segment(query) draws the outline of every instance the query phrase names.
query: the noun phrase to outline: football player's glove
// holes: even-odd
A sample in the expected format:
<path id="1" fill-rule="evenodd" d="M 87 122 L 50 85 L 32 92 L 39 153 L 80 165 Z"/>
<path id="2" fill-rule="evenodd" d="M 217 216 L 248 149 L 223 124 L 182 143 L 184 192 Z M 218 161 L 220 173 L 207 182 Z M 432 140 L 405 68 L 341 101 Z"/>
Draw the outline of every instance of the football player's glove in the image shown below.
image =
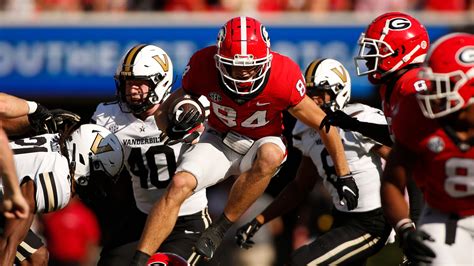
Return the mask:
<path id="1" fill-rule="evenodd" d="M 38 103 L 36 111 L 28 115 L 28 120 L 31 127 L 36 134 L 42 134 L 49 133 L 56 128 L 51 111 L 42 105 Z"/>
<path id="2" fill-rule="evenodd" d="M 239 228 L 236 233 L 235 238 L 238 246 L 242 248 L 249 249 L 256 243 L 251 239 L 257 231 L 261 228 L 262 224 L 258 222 L 256 218 L 255 217 L 252 221 Z"/>
<path id="3" fill-rule="evenodd" d="M 205 118 L 205 112 L 204 108 L 200 102 L 195 100 L 188 96 L 177 98 L 171 106 L 171 108 L 168 113 L 168 126 L 166 130 L 166 139 L 164 140 L 166 145 L 171 145 L 180 142 L 192 143 L 197 138 L 200 136 L 198 129 L 202 128 L 202 124 Z"/>
<path id="4" fill-rule="evenodd" d="M 405 255 L 410 263 L 417 265 L 421 263 L 431 264 L 432 261 L 436 256 L 432 249 L 425 244 L 424 241 L 434 241 L 431 236 L 427 233 L 421 230 L 416 230 L 412 222 L 407 222 L 398 228 L 397 232 L 400 237 L 402 247 Z"/>
<path id="5" fill-rule="evenodd" d="M 206 229 L 197 241 L 194 247 L 195 252 L 200 255 L 206 260 L 210 260 L 221 243 L 224 237 L 224 233 L 223 233 L 216 227 L 211 226 L 207 229 Z"/>
<path id="6" fill-rule="evenodd" d="M 356 131 L 359 126 L 359 122 L 358 119 L 354 118 L 340 110 L 333 111 L 329 108 L 325 108 L 326 115 L 322 121 L 319 128 L 321 131 L 324 127 L 326 131 L 326 133 L 328 133 L 331 125 L 338 127 L 345 130 Z"/>
<path id="7" fill-rule="evenodd" d="M 139 250 L 136 250 L 129 265 L 130 266 L 143 266 L 147 265 L 147 261 L 149 260 L 151 256 Z"/>
<path id="8" fill-rule="evenodd" d="M 194 251 L 201 256 L 206 260 L 210 260 L 221 243 L 226 233 L 233 224 L 223 213 L 220 217 L 205 230 L 196 242 L 194 247 Z"/>
<path id="9" fill-rule="evenodd" d="M 338 194 L 341 205 L 347 205 L 348 210 L 353 210 L 358 206 L 359 190 L 355 181 L 351 173 L 347 175 L 334 178 L 328 178 L 328 181 L 330 181 L 336 189 Z"/>
<path id="10" fill-rule="evenodd" d="M 77 124 L 81 120 L 80 116 L 74 113 L 61 109 L 57 109 L 49 110 L 41 104 L 36 104 L 38 105 L 36 111 L 28 115 L 28 119 L 31 127 L 36 134 L 57 133 L 64 130 L 66 126 L 72 127 Z"/>

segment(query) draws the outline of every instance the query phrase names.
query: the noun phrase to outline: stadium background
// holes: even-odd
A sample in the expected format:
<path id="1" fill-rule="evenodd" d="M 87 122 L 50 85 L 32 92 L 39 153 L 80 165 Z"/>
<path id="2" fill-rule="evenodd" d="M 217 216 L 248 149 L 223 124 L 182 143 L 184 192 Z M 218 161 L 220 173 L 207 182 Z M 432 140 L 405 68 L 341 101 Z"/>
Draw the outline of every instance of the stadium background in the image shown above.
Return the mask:
<path id="1" fill-rule="evenodd" d="M 79 113 L 86 122 L 99 102 L 113 100 L 115 96 L 114 72 L 121 55 L 135 43 L 154 43 L 166 50 L 173 61 L 176 80 L 175 89 L 179 87 L 181 74 L 190 56 L 197 50 L 214 43 L 220 26 L 230 18 L 241 14 L 252 15 L 261 20 L 268 30 L 273 50 L 289 56 L 297 62 L 303 70 L 313 58 L 334 58 L 344 63 L 352 76 L 352 100 L 379 107 L 378 94 L 365 77 L 356 77 L 353 59 L 358 50 L 357 39 L 367 24 L 380 13 L 343 12 L 323 13 L 295 12 L 247 13 L 142 12 L 86 13 L 38 12 L 26 14 L 5 11 L 0 14 L 0 91 L 40 102 L 50 108 L 63 108 Z M 409 12 L 426 25 L 432 41 L 451 31 L 462 31 L 473 32 L 474 11 L 441 13 L 431 12 Z M 285 261 L 291 248 L 292 231 L 301 214 L 296 210 L 284 217 L 284 231 L 275 238 L 278 261 Z M 294 175 L 298 164 L 299 156 L 290 152 L 289 159 L 277 178 L 273 180 L 267 193 L 274 197 Z M 399 255 L 394 247 L 383 256 L 371 261 L 371 265 L 397 265 L 397 261 L 390 257 Z M 294 122 L 290 117 L 285 120 L 288 135 Z"/>

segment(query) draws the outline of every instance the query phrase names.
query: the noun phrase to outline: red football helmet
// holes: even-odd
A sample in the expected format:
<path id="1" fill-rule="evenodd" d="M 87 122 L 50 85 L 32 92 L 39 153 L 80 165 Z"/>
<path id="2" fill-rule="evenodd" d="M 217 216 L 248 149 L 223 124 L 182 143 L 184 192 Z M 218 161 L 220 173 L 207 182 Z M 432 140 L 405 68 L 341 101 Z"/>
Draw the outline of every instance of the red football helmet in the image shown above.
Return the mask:
<path id="1" fill-rule="evenodd" d="M 457 111 L 473 103 L 474 103 L 474 35 L 467 33 L 453 33 L 440 38 L 433 46 L 428 56 L 427 65 L 421 73 L 422 77 L 427 81 L 428 89 L 417 94 L 418 101 L 425 116 L 429 118 L 438 118 Z"/>
<path id="2" fill-rule="evenodd" d="M 390 12 L 377 17 L 368 27 L 365 33 L 362 33 L 359 39 L 360 50 L 358 56 L 355 57 L 356 68 L 358 76 L 369 74 L 369 80 L 374 84 L 379 83 L 381 78 L 388 74 L 403 68 L 410 64 L 423 63 L 429 48 L 429 37 L 426 28 L 414 18 L 406 14 L 398 12 Z"/>
<path id="3" fill-rule="evenodd" d="M 220 29 L 217 40 L 217 46 L 218 50 L 215 56 L 216 66 L 220 73 L 223 82 L 227 90 L 236 96 L 250 96 L 263 88 L 264 81 L 271 65 L 272 54 L 270 52 L 270 42 L 268 34 L 264 26 L 254 18 L 242 16 L 233 18 L 230 20 Z"/>
<path id="4" fill-rule="evenodd" d="M 189 266 L 189 263 L 181 257 L 175 254 L 171 253 L 163 253 L 159 252 L 151 256 L 147 262 L 147 266 Z"/>

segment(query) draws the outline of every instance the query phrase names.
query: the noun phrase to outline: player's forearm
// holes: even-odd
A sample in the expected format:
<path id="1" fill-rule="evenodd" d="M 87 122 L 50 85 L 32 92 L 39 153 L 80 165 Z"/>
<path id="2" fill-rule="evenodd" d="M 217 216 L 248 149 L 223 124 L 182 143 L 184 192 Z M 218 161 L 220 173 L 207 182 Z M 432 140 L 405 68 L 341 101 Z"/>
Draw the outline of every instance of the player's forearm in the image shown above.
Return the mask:
<path id="1" fill-rule="evenodd" d="M 338 176 L 342 176 L 346 175 L 350 173 L 350 169 L 346 159 L 344 149 L 341 138 L 337 131 L 335 127 L 331 127 L 330 131 L 328 133 L 320 131 L 321 138 L 332 160 L 333 160 L 336 173 Z"/>
<path id="2" fill-rule="evenodd" d="M 350 170 L 346 160 L 344 150 L 341 139 L 335 127 L 331 126 L 328 133 L 324 130 L 320 130 L 319 128 L 323 120 L 326 115 L 324 111 L 316 105 L 317 104 L 306 95 L 301 102 L 295 106 L 289 109 L 290 113 L 302 122 L 318 131 L 319 131 L 322 140 L 334 163 L 335 169 L 338 176 L 343 176 L 349 174 Z"/>
<path id="3" fill-rule="evenodd" d="M 17 193 L 21 193 L 20 190 L 13 159 L 13 154 L 9 146 L 8 139 L 4 131 L 0 127 L 0 175 L 3 179 L 2 181 L 4 185 L 5 194 L 10 195 Z"/>
<path id="4" fill-rule="evenodd" d="M 0 118 L 4 119 L 7 118 L 15 118 L 28 115 L 30 112 L 30 106 L 26 100 L 10 95 L 4 93 L 0 93 Z"/>
<path id="5" fill-rule="evenodd" d="M 299 205 L 307 196 L 310 193 L 319 177 L 317 169 L 314 165 L 311 158 L 306 156 L 302 156 L 296 175 L 295 179 L 288 184 L 265 210 L 260 215 L 255 218 L 261 223 L 267 223 L 276 218 L 285 214 Z"/>
<path id="6" fill-rule="evenodd" d="M 385 216 L 390 224 L 394 226 L 401 220 L 409 217 L 409 210 L 408 205 L 405 199 L 404 194 L 408 178 L 408 173 L 411 168 L 412 163 L 415 159 L 408 150 L 399 145 L 395 144 L 388 158 L 384 171 L 381 184 L 381 201 Z"/>
<path id="7" fill-rule="evenodd" d="M 257 218 L 258 221 L 263 224 L 267 223 L 280 216 L 284 215 L 297 206 L 305 199 L 307 195 L 307 191 L 298 186 L 298 185 L 295 181 L 291 181 L 277 197 Z"/>
<path id="8" fill-rule="evenodd" d="M 1 124 L 6 133 L 11 136 L 14 135 L 19 135 L 27 133 L 31 128 L 27 116 L 20 116 L 22 117 L 1 120 Z"/>
<path id="9" fill-rule="evenodd" d="M 395 228 L 396 224 L 403 219 L 409 218 L 409 209 L 404 197 L 403 193 L 396 186 L 389 182 L 383 181 L 381 185 L 381 196 L 382 208 L 384 212 L 384 215 L 389 223 Z"/>
<path id="10" fill-rule="evenodd" d="M 0 265 L 13 265 L 16 254 L 16 251 L 18 246 L 26 236 L 30 227 L 31 227 L 34 217 L 35 217 L 33 213 L 30 213 L 26 219 L 7 219 L 4 225 L 3 232 L 0 236 Z"/>

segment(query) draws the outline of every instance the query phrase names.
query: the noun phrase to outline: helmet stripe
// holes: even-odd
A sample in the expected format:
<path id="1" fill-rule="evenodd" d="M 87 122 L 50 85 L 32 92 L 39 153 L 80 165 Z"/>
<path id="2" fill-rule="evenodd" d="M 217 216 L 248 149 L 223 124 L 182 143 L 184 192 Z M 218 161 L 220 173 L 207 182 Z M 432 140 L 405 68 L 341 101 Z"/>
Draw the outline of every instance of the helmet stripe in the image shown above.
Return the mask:
<path id="1" fill-rule="evenodd" d="M 132 64 L 132 63 L 136 57 L 139 51 L 147 45 L 145 44 L 139 44 L 141 45 L 136 45 L 136 46 L 132 48 L 126 56 L 123 63 L 123 71 L 126 72 L 131 72 L 133 67 Z"/>
<path id="2" fill-rule="evenodd" d="M 326 59 L 317 59 L 310 63 L 310 64 L 307 68 L 305 74 L 306 86 L 309 87 L 315 86 L 314 82 L 314 78 L 317 68 L 321 62 L 325 60 Z"/>
<path id="3" fill-rule="evenodd" d="M 240 18 L 241 26 L 241 53 L 242 55 L 246 55 L 247 53 L 247 31 L 246 18 L 245 16 L 241 16 Z"/>

